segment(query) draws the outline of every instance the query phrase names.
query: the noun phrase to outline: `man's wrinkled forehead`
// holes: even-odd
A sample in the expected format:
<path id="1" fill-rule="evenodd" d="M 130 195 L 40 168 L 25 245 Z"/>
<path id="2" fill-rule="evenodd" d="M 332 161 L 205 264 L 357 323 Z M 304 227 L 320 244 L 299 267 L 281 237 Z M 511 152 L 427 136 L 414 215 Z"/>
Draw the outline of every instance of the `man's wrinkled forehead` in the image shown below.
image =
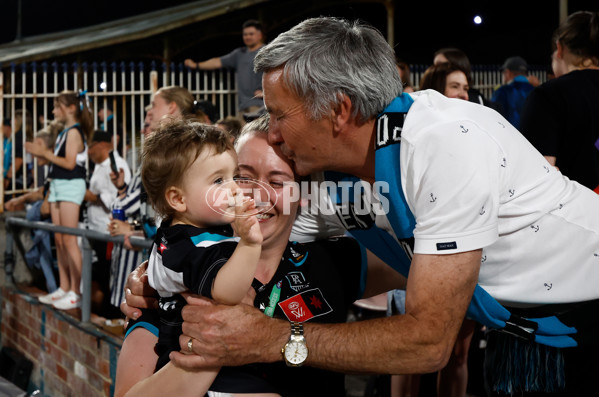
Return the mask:
<path id="1" fill-rule="evenodd" d="M 266 112 L 272 114 L 273 111 L 279 110 L 279 103 L 283 100 L 290 98 L 303 102 L 302 98 L 298 97 L 297 95 L 288 83 L 285 77 L 286 74 L 283 66 L 263 73 L 263 95 Z"/>

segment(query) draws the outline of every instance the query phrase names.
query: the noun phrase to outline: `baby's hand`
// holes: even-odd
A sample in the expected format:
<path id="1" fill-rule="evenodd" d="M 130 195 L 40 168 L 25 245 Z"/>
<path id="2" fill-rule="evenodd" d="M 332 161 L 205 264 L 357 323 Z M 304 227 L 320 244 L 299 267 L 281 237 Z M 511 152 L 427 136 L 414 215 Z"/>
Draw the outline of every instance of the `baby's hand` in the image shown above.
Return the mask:
<path id="1" fill-rule="evenodd" d="M 242 190 L 237 190 L 235 197 L 236 202 L 235 209 L 235 218 L 232 226 L 236 233 L 245 243 L 255 245 L 262 245 L 263 238 L 256 214 L 258 213 L 253 199 L 243 196 Z"/>

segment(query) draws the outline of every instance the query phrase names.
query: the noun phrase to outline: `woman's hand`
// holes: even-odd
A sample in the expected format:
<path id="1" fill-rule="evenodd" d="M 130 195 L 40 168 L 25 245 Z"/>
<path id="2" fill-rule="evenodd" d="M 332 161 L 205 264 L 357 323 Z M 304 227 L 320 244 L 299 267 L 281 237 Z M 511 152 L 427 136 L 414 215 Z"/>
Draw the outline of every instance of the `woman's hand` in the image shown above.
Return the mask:
<path id="1" fill-rule="evenodd" d="M 158 309 L 158 297 L 157 293 L 149 284 L 146 271 L 148 262 L 145 261 L 131 272 L 127 279 L 125 287 L 125 301 L 122 302 L 120 306 L 121 311 L 129 318 L 137 319 L 141 314 L 141 308 Z"/>

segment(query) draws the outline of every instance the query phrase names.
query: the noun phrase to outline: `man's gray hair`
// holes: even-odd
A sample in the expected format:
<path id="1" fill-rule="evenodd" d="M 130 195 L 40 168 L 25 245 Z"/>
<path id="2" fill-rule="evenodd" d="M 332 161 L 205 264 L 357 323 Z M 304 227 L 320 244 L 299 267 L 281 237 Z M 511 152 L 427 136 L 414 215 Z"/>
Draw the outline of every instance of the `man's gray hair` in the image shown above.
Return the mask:
<path id="1" fill-rule="evenodd" d="M 352 22 L 342 19 L 327 17 L 319 17 L 305 20 L 288 31 L 283 33 L 259 51 L 254 60 L 254 68 L 256 72 L 268 72 L 283 66 L 283 78 L 289 90 L 303 100 L 310 117 L 316 121 L 328 115 L 331 109 L 337 109 L 346 94 L 353 104 L 353 116 L 357 117 L 357 122 L 364 122 L 380 113 L 392 100 L 402 92 L 402 85 L 396 65 L 394 52 L 377 29 L 358 21 Z"/>

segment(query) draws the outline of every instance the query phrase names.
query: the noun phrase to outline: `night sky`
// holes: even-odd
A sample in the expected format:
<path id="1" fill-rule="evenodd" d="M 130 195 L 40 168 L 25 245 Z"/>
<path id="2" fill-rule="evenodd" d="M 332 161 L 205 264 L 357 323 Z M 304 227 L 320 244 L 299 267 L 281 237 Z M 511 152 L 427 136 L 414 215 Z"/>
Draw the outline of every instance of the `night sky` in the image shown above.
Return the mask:
<path id="1" fill-rule="evenodd" d="M 464 49 L 473 63 L 502 63 L 507 56 L 520 55 L 527 59 L 529 63 L 539 65 L 549 64 L 551 34 L 558 24 L 558 10 L 559 0 L 445 1 L 440 4 L 426 1 L 396 1 L 395 18 L 395 37 L 396 51 L 400 57 L 410 63 L 431 63 L 433 51 L 443 47 L 452 46 Z M 22 0 L 22 15 L 21 34 L 25 37 L 92 25 L 190 2 L 183 0 L 127 0 L 123 1 L 55 0 Z M 366 20 L 385 32 L 385 16 L 381 6 L 375 4 L 365 5 L 349 5 L 323 10 L 325 14 Z M 17 30 L 17 0 L 3 0 L 0 15 L 0 43 L 14 41 Z M 599 11 L 599 0 L 569 0 L 569 12 L 583 9 Z M 483 24 L 475 25 L 472 20 L 476 14 L 483 18 Z M 273 38 L 278 32 L 270 32 Z M 243 45 L 240 38 L 238 45 Z"/>

